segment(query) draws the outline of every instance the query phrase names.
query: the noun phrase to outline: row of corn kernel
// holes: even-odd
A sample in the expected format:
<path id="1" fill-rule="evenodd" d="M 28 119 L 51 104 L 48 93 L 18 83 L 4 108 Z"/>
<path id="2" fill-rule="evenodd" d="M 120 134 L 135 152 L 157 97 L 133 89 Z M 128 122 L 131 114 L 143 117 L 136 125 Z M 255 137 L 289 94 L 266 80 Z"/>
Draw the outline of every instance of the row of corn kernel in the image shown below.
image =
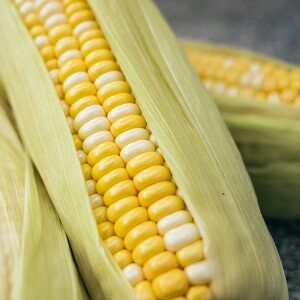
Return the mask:
<path id="1" fill-rule="evenodd" d="M 104 240 L 107 241 L 109 248 L 113 248 L 109 246 L 111 246 L 115 247 L 117 244 L 117 249 L 122 243 L 122 241 L 115 236 L 111 235 L 113 234 L 113 230 L 111 226 L 108 225 L 111 223 L 107 222 L 102 222 L 104 223 L 100 223 L 101 228 L 102 228 L 102 238 L 108 238 Z M 65 82 L 64 83 L 64 91 L 67 92 L 68 88 L 66 87 L 69 87 L 75 84 L 77 80 L 77 82 L 83 79 L 85 81 L 83 82 L 88 82 L 86 76 L 84 76 L 83 72 L 80 74 L 74 74 L 73 79 L 70 75 L 68 78 L 69 80 Z M 60 60 L 66 62 L 69 60 L 68 56 L 71 56 L 71 59 L 75 57 L 79 58 L 78 51 L 77 54 L 75 49 L 72 49 L 74 50 L 68 53 L 70 55 L 66 55 Z M 59 21 L 60 22 L 64 20 L 63 16 L 60 15 L 56 16 L 55 15 L 52 17 L 52 21 L 54 18 L 54 21 L 50 22 L 48 20 L 48 23 L 55 24 L 55 19 Z M 137 269 L 137 265 L 131 264 L 130 267 L 133 268 L 133 272 L 129 272 L 130 270 L 131 269 L 127 270 L 127 269 L 125 270 L 129 273 L 129 277 L 133 275 L 130 275 L 135 273 L 135 278 L 137 273 L 136 271 Z M 82 130 L 80 136 L 84 138 L 85 136 L 89 134 L 90 126 L 86 126 L 85 130 Z M 102 219 L 105 214 L 103 213 L 99 213 L 97 219 L 98 221 Z M 103 183 L 102 181 L 99 185 L 100 190 L 103 186 Z M 48 8 L 50 6 L 52 7 L 52 11 L 54 11 L 53 6 L 55 5 L 48 4 Z M 88 147 L 90 143 L 86 143 L 84 148 Z M 78 147 L 80 147 L 80 141 L 81 140 L 77 141 Z M 82 7 L 82 3 L 78 3 L 76 4 L 81 4 L 79 5 L 77 5 L 77 7 L 81 5 L 81 7 Z M 123 76 L 122 75 L 119 71 L 120 74 L 116 74 L 119 76 Z M 95 125 L 97 126 L 97 122 L 93 122 L 96 123 L 92 125 L 96 126 Z M 65 23 L 63 21 L 62 24 L 58 24 L 56 25 L 61 25 Z M 83 172 L 86 174 L 91 173 L 89 172 Z M 86 179 L 90 177 L 87 174 Z M 123 227 L 124 226 L 120 226 L 121 231 Z M 96 46 L 93 44 L 92 42 L 92 47 Z M 102 82 L 100 81 L 102 80 L 97 80 L 99 85 L 99 81 Z M 101 226 L 101 225 L 106 225 L 105 227 Z M 98 75 L 98 79 L 101 79 L 99 76 Z M 89 121 L 93 121 L 95 119 L 93 119 Z M 99 212 L 101 211 L 105 211 L 103 210 L 99 210 Z M 143 287 L 145 284 L 146 283 L 143 283 Z M 51 15 L 51 13 L 49 17 L 48 15 L 48 19 Z M 70 103 L 70 104 L 74 104 L 75 103 Z M 71 105 L 71 109 L 72 109 L 72 105 Z M 80 126 L 80 128 L 79 130 L 82 128 Z M 70 43 L 72 44 L 74 44 L 75 43 Z M 120 172 L 119 174 L 116 175 L 120 175 Z M 55 6 L 58 7 L 58 5 Z M 65 54 L 67 52 L 63 53 Z M 62 72 L 63 74 L 65 73 L 63 72 Z M 94 78 L 95 80 L 97 79 L 95 78 Z M 74 94 L 70 95 L 73 96 L 73 95 Z M 81 131 L 77 132 L 79 133 Z M 83 154 L 81 152 L 79 153 Z M 98 178 L 97 178 L 97 179 L 101 180 Z M 156 243 L 153 244 L 156 245 Z M 74 4 L 73 7 L 74 9 Z M 79 24 L 74 24 L 77 25 Z M 87 25 L 89 24 L 84 24 Z M 114 74 L 109 74 L 112 75 Z M 96 86 L 96 81 L 95 84 Z M 76 122 L 76 117 L 75 120 Z M 98 124 L 99 126 L 99 121 Z M 104 182 L 105 184 L 105 179 Z M 104 207 L 99 207 L 102 208 Z M 70 42 L 70 40 L 68 41 Z M 97 42 L 99 42 L 98 40 Z M 87 46 L 86 48 L 88 48 Z M 81 75 L 81 79 L 80 77 Z M 89 152 L 88 150 L 87 152 Z M 84 155 L 80 155 L 82 156 Z M 104 233 L 104 237 L 103 235 Z M 45 8 L 44 9 L 45 11 Z M 64 41 L 65 43 L 65 40 Z M 97 70 L 96 71 L 97 73 Z M 75 80 L 75 83 L 74 82 Z M 109 183 L 109 180 L 108 181 Z M 137 256 L 138 258 L 138 255 Z"/>
<path id="2" fill-rule="evenodd" d="M 219 94 L 227 94 L 234 97 L 239 96 L 257 100 L 267 101 L 274 104 L 283 103 L 300 104 L 300 70 L 290 70 L 286 68 L 274 65 L 269 62 L 262 62 L 252 59 L 244 57 L 235 57 L 227 55 L 215 53 L 206 54 L 204 50 L 196 54 L 190 54 L 190 58 L 200 75 L 208 89 Z"/>

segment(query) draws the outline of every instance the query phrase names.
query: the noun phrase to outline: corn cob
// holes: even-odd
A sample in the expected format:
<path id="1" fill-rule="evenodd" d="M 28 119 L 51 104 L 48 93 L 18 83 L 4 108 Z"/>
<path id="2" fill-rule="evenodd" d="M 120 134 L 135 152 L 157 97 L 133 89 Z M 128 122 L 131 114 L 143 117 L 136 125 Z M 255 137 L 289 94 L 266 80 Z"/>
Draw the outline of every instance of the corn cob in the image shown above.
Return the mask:
<path id="1" fill-rule="evenodd" d="M 86 1 L 27 1 L 18 2 L 19 10 L 43 58 L 58 92 L 64 112 L 74 140 L 100 236 L 122 269 L 125 276 L 135 288 L 138 299 L 167 299 L 186 295 L 187 299 L 209 298 L 209 270 L 204 260 L 203 243 L 199 232 L 176 186 L 171 180 L 171 174 L 156 146 L 155 138 L 146 124 L 129 86 L 115 59 L 101 30 L 95 21 L 93 14 Z"/>
<path id="2" fill-rule="evenodd" d="M 85 1 L 62 1 L 52 9 L 53 15 L 47 16 L 45 8 L 50 4 L 46 1 L 36 1 L 29 10 L 29 16 L 24 16 L 24 22 L 33 36 L 33 27 L 38 26 L 40 35 L 46 35 L 46 45 L 40 51 L 56 87 L 68 123 L 82 168 L 87 189 L 98 225 L 99 234 L 121 268 L 124 276 L 133 285 L 138 299 L 169 299 L 177 297 L 189 299 L 210 298 L 213 290 L 208 285 L 211 281 L 213 271 L 205 255 L 208 244 L 200 239 L 199 212 L 191 205 L 188 210 L 182 200 L 184 194 L 186 203 L 191 188 L 198 186 L 182 184 L 183 190 L 179 190 L 164 159 L 168 157 L 161 134 L 155 125 L 153 131 L 158 133 L 158 148 L 154 137 L 141 112 L 148 114 L 143 108 L 142 101 L 138 106 L 125 77 L 126 65 L 120 54 L 117 62 L 123 67 L 121 72 L 100 29 L 94 19 L 92 12 Z M 31 152 L 56 205 L 68 234 L 84 278 L 90 292 L 97 299 L 102 292 L 110 299 L 118 299 L 122 296 L 128 299 L 132 299 L 126 283 L 117 289 L 114 286 L 117 277 L 124 284 L 123 277 L 119 277 L 118 270 L 104 269 L 100 271 L 92 263 L 91 255 L 100 258 L 103 266 L 107 266 L 105 258 L 110 262 L 110 256 L 101 248 L 96 250 L 95 242 L 88 238 L 86 240 L 95 250 L 94 254 L 84 244 L 84 239 L 74 239 L 74 227 L 86 234 L 76 223 L 71 226 L 64 210 L 66 202 L 61 200 L 63 187 L 59 182 L 55 190 L 51 179 L 56 172 L 52 168 L 50 177 L 41 167 L 40 153 Z M 49 160 L 57 159 L 56 167 L 69 170 L 77 170 L 72 164 L 74 159 L 66 160 L 63 154 L 68 152 L 55 142 L 51 149 L 56 148 L 56 156 L 49 152 Z M 231 299 L 238 299 L 245 282 L 239 281 L 240 287 L 235 291 L 230 291 L 221 285 L 238 275 L 233 271 L 214 292 L 216 298 L 232 293 Z M 57 104 L 53 103 L 51 91 L 45 98 L 46 103 L 55 109 L 48 112 L 58 121 L 49 128 L 57 128 L 61 116 L 54 113 Z M 83 195 L 76 173 L 73 180 L 68 179 L 65 191 L 70 195 L 69 186 Z M 19 123 L 24 124 L 22 113 L 16 110 L 15 98 L 9 82 L 5 79 Z M 61 39 L 68 39 L 66 53 L 57 54 Z M 195 148 L 202 149 L 202 144 L 196 133 L 190 132 Z M 226 198 L 225 191 L 231 196 L 231 189 L 226 187 L 220 197 L 218 188 L 214 193 L 217 199 Z M 67 139 L 65 143 L 72 152 L 68 138 L 63 125 L 61 135 Z M 237 255 L 236 246 L 241 243 L 239 238 L 226 251 L 234 250 Z M 192 179 L 190 165 L 180 171 L 189 175 L 188 179 Z M 134 90 L 136 96 L 147 90 L 142 85 Z M 268 251 L 272 248 L 269 238 L 263 234 L 261 239 L 268 244 Z M 168 164 L 173 165 L 175 179 L 179 175 L 175 164 L 169 159 Z M 81 225 L 85 228 L 93 229 L 87 218 Z M 74 2 L 81 2 L 79 11 L 71 12 L 74 8 Z M 270 291 L 268 287 L 257 293 L 263 297 Z M 24 139 L 28 141 L 28 132 L 20 126 Z M 210 229 L 210 241 L 219 234 Z M 87 265 L 93 272 L 89 279 L 85 269 Z M 284 287 L 279 298 L 286 299 L 286 291 Z M 230 138 L 221 124 L 222 131 L 221 136 Z M 264 231 L 264 224 L 257 222 L 259 230 Z M 119 5 L 116 9 L 124 9 L 124 3 L 117 1 Z M 123 135 L 123 132 L 135 130 L 133 135 Z M 282 272 L 280 267 L 273 277 L 281 276 Z M 102 2 L 103 13 L 110 6 Z M 221 282 L 219 273 L 212 283 Z M 204 180 L 202 190 L 210 191 Z M 81 75 L 75 77 L 67 67 Z M 86 204 L 77 202 L 87 212 Z M 188 146 L 192 142 L 182 136 Z M 145 8 L 154 10 L 149 2 Z M 260 217 L 256 206 L 255 218 Z M 37 93 L 44 93 L 43 89 L 37 88 Z M 41 17 L 44 8 L 46 21 Z M 17 7 L 21 10 L 22 3 L 17 2 Z M 247 269 L 254 263 L 247 261 Z M 235 217 L 231 220 L 226 219 L 227 227 Z M 45 108 L 40 108 L 39 113 L 45 112 Z M 217 125 L 222 121 L 216 116 Z M 40 116 L 36 116 L 33 120 L 34 124 Z M 229 171 L 221 171 L 223 177 Z M 110 46 L 114 45 L 114 41 L 111 37 Z M 256 290 L 249 299 L 255 298 Z M 106 31 L 111 27 L 107 21 Z M 253 192 L 249 192 L 248 197 L 253 197 Z M 247 176 L 240 175 L 247 182 Z M 175 108 L 180 106 L 173 101 Z M 110 278 L 115 280 L 109 285 Z M 46 141 L 44 147 L 51 144 Z M 247 188 L 251 190 L 250 185 L 246 183 Z M 81 47 L 76 52 L 76 45 Z M 37 95 L 30 94 L 37 100 Z M 35 145 L 28 145 L 32 150 Z M 87 252 L 86 257 L 80 252 Z M 79 210 L 75 213 L 83 215 Z M 181 123 L 186 128 L 187 123 Z M 213 166 L 219 165 L 219 160 Z M 116 97 L 121 93 L 123 97 Z M 224 211 L 224 207 L 218 209 Z"/>
<path id="3" fill-rule="evenodd" d="M 246 52 L 223 48 L 203 45 L 197 48 L 186 46 L 187 54 L 203 81 L 208 90 L 217 94 L 227 95 L 231 97 L 237 97 L 259 101 L 263 101 L 272 104 L 288 104 L 296 106 L 300 106 L 300 69 L 277 61 L 264 58 L 257 55 L 252 55 Z"/>
<path id="4" fill-rule="evenodd" d="M 299 188 L 300 170 L 299 166 L 300 160 L 299 150 L 300 144 L 300 111 L 298 107 L 299 87 L 299 68 L 273 59 L 245 51 L 208 44 L 184 41 L 183 46 L 190 60 L 198 73 L 204 80 L 208 89 L 215 99 L 241 153 L 255 188 L 262 212 L 265 216 L 280 218 L 296 218 L 300 216 Z M 288 103 L 286 95 L 297 95 Z M 235 77 L 235 87 L 229 83 Z M 224 77 L 217 80 L 216 76 Z M 286 77 L 279 77 L 285 73 Z M 269 91 L 265 89 L 269 84 Z M 254 84 L 259 81 L 260 85 Z M 281 94 L 285 94 L 282 99 Z M 262 97 L 258 97 L 259 93 Z"/>

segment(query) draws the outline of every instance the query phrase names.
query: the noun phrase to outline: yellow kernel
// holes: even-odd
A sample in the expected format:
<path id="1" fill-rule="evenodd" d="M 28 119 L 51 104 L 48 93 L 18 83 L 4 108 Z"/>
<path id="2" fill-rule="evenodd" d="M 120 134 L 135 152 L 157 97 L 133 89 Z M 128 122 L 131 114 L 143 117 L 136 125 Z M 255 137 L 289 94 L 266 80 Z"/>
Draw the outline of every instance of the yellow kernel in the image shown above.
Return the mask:
<path id="1" fill-rule="evenodd" d="M 112 96 L 122 93 L 129 93 L 131 89 L 130 90 L 129 84 L 125 81 L 115 81 L 110 83 L 109 83 L 100 88 L 97 94 L 98 99 L 101 104 L 105 102 L 104 101 Z"/>
<path id="2" fill-rule="evenodd" d="M 164 251 L 165 249 L 164 245 L 164 241 L 162 237 L 158 235 L 157 235 L 150 237 L 143 241 L 139 243 L 133 251 L 132 253 L 133 261 L 141 265 L 142 265 L 149 259 L 156 254 L 157 254 Z"/>
<path id="3" fill-rule="evenodd" d="M 267 93 L 270 92 L 275 91 L 276 89 L 276 82 L 272 77 L 268 78 L 267 76 L 264 81 L 262 87 L 263 91 Z"/>
<path id="4" fill-rule="evenodd" d="M 98 145 L 91 150 L 88 155 L 87 158 L 88 163 L 93 166 L 98 162 L 102 160 L 106 157 L 113 155 L 119 155 L 120 151 L 116 144 L 112 142 L 106 142 L 99 145 Z"/>
<path id="5" fill-rule="evenodd" d="M 87 3 L 86 3 L 82 1 L 80 2 L 78 2 L 72 3 L 67 6 L 65 11 L 69 18 L 73 13 L 74 13 L 78 11 L 81 11 L 88 8 L 88 7 Z"/>
<path id="6" fill-rule="evenodd" d="M 186 296 L 187 298 L 187 300 L 211 300 L 212 298 L 212 296 L 209 287 L 206 285 L 200 285 L 198 286 L 194 286 L 189 289 Z"/>
<path id="7" fill-rule="evenodd" d="M 50 45 L 48 46 L 47 46 L 43 48 L 42 48 L 40 52 L 42 57 L 45 60 L 43 61 L 47 61 L 55 58 L 54 49 L 54 47 Z"/>
<path id="8" fill-rule="evenodd" d="M 155 295 L 154 294 L 151 283 L 148 281 L 142 281 L 135 285 L 134 289 L 136 296 L 138 300 L 155 300 L 157 299 Z"/>
<path id="9" fill-rule="evenodd" d="M 59 72 L 59 78 L 62 83 L 71 75 L 77 72 L 82 72 L 86 71 L 86 67 L 82 60 L 78 59 L 74 59 L 64 64 L 60 67 Z"/>
<path id="10" fill-rule="evenodd" d="M 57 69 L 57 60 L 55 59 L 51 59 L 46 62 L 46 66 L 49 72 L 50 71 L 56 69 Z"/>
<path id="11" fill-rule="evenodd" d="M 148 209 L 149 218 L 154 221 L 156 222 L 160 220 L 161 218 L 174 212 L 178 210 L 182 210 L 184 207 L 184 203 L 182 199 L 177 196 L 173 195 L 172 195 L 161 198 L 157 201 L 151 205 Z"/>
<path id="12" fill-rule="evenodd" d="M 153 166 L 162 165 L 163 163 L 163 159 L 162 155 L 156 152 L 145 152 L 133 158 L 127 163 L 126 168 L 129 174 L 133 177 L 138 173 L 145 169 L 150 167 Z"/>
<path id="13" fill-rule="evenodd" d="M 170 270 L 178 268 L 178 264 L 175 256 L 176 255 L 171 252 L 167 251 L 164 251 L 154 256 L 148 260 L 145 264 L 143 268 L 143 271 L 145 276 L 148 280 L 152 280 L 156 277 Z"/>
<path id="14" fill-rule="evenodd" d="M 113 170 L 98 180 L 98 181 L 96 185 L 96 189 L 99 194 L 104 194 L 109 188 L 118 183 L 127 179 L 129 179 L 129 176 L 125 168 L 118 168 L 114 170 Z"/>
<path id="15" fill-rule="evenodd" d="M 80 44 L 81 45 L 82 45 L 88 41 L 95 39 L 103 38 L 103 32 L 98 28 L 94 28 L 96 29 L 91 29 L 82 33 L 78 39 Z M 94 52 L 90 52 L 90 53 L 94 53 L 96 50 L 92 51 Z"/>
<path id="16" fill-rule="evenodd" d="M 116 236 L 112 236 L 108 238 L 104 241 L 104 242 L 108 248 L 111 253 L 114 254 L 119 251 L 123 249 L 124 248 L 124 244 L 122 239 Z"/>
<path id="17" fill-rule="evenodd" d="M 60 39 L 65 37 L 72 36 L 73 34 L 72 29 L 69 25 L 65 24 L 61 24 L 61 25 L 56 26 L 52 28 L 49 32 L 49 39 L 54 46 Z"/>
<path id="18" fill-rule="evenodd" d="M 134 128 L 145 128 L 146 124 L 145 118 L 139 115 L 129 115 L 119 119 L 112 124 L 110 130 L 114 137 L 118 136 L 121 133 Z"/>
<path id="19" fill-rule="evenodd" d="M 158 182 L 170 180 L 171 176 L 171 174 L 168 168 L 167 167 L 158 165 L 159 166 L 152 166 L 140 172 L 136 175 L 135 175 L 133 180 L 136 187 L 139 191 L 140 191 L 149 186 Z"/>
<path id="20" fill-rule="evenodd" d="M 35 26 L 39 24 L 40 22 L 38 15 L 35 13 L 30 13 L 26 15 L 24 21 L 25 25 L 30 29 Z"/>
<path id="21" fill-rule="evenodd" d="M 95 180 L 98 180 L 105 175 L 111 171 L 118 168 L 124 168 L 125 166 L 124 162 L 123 161 L 119 155 L 110 155 L 97 162 L 94 166 L 92 170 L 92 175 Z"/>
<path id="22" fill-rule="evenodd" d="M 83 110 L 85 108 L 92 105 L 98 104 L 98 101 L 96 97 L 94 96 L 88 96 L 83 98 L 82 98 L 78 100 L 74 103 L 71 105 L 70 110 L 70 114 L 72 118 L 75 118 L 79 112 Z"/>
<path id="23" fill-rule="evenodd" d="M 105 38 L 96 38 L 96 39 L 92 39 L 85 42 L 81 47 L 81 51 L 84 57 L 86 57 L 91 53 L 97 50 L 105 49 L 109 49 L 109 46 Z M 95 65 L 91 67 L 91 68 L 95 66 Z"/>
<path id="24" fill-rule="evenodd" d="M 78 24 L 83 22 L 85 21 L 94 20 L 94 16 L 92 12 L 89 10 L 80 10 L 75 12 L 71 15 L 70 15 L 69 19 L 69 23 L 73 28 L 77 26 Z"/>
<path id="25" fill-rule="evenodd" d="M 183 295 L 187 291 L 188 287 L 188 281 L 187 277 L 183 271 L 179 269 L 174 269 L 160 275 L 153 280 L 153 289 L 157 297 L 158 297 L 164 300 Z"/>
<path id="26" fill-rule="evenodd" d="M 66 38 L 62 38 L 55 46 L 55 53 L 57 57 L 61 56 L 63 53 L 69 50 L 71 50 L 78 49 L 79 47 L 77 40 L 73 37 L 64 37 Z"/>
<path id="27" fill-rule="evenodd" d="M 101 61 L 95 64 L 89 68 L 88 73 L 90 77 L 93 81 L 97 79 L 100 76 L 110 71 L 115 71 L 120 69 L 118 64 L 116 62 L 108 60 L 103 60 L 105 61 Z"/>
<path id="28" fill-rule="evenodd" d="M 33 38 L 35 38 L 41 35 L 47 34 L 46 33 L 46 32 L 45 28 L 41 25 L 37 25 L 35 26 L 30 29 L 30 33 Z"/>
<path id="29" fill-rule="evenodd" d="M 108 219 L 112 222 L 116 222 L 121 216 L 134 208 L 138 207 L 139 206 L 138 199 L 136 196 L 130 196 L 121 199 L 115 202 L 108 207 L 107 213 Z M 127 248 L 130 250 L 128 247 Z"/>
<path id="30" fill-rule="evenodd" d="M 117 220 L 114 226 L 115 231 L 118 236 L 123 237 L 134 227 L 146 221 L 147 221 L 148 217 L 147 211 L 145 208 L 141 207 L 137 207 L 126 213 L 121 217 Z"/>
<path id="31" fill-rule="evenodd" d="M 141 224 L 136 226 L 127 233 L 124 240 L 125 245 L 128 250 L 132 251 L 139 243 L 148 238 L 157 234 L 157 227 L 155 223 L 151 221 L 146 221 Z"/>
<path id="32" fill-rule="evenodd" d="M 99 49 L 92 52 L 88 55 L 85 58 L 85 62 L 88 68 L 89 68 L 98 63 L 102 61 L 113 61 L 114 59 L 114 57 L 111 51 L 107 49 Z M 84 34 L 81 34 L 83 35 L 79 38 L 84 37 Z"/>
<path id="33" fill-rule="evenodd" d="M 91 173 L 92 169 L 90 165 L 88 164 L 84 164 L 81 166 L 82 168 L 83 175 L 85 180 L 91 179 Z"/>
<path id="34" fill-rule="evenodd" d="M 280 97 L 281 101 L 285 103 L 289 103 L 293 102 L 293 101 L 296 97 L 297 96 L 297 92 L 291 89 L 286 89 L 281 92 Z"/>
<path id="35" fill-rule="evenodd" d="M 105 109 L 106 113 L 108 113 L 114 108 L 120 105 L 127 103 L 134 103 L 135 101 L 135 100 L 132 94 L 126 93 L 120 93 L 107 98 L 103 104 L 103 108 Z"/>
<path id="36" fill-rule="evenodd" d="M 82 149 L 82 141 L 78 135 L 76 134 L 74 135 L 73 136 L 73 141 L 75 145 L 77 151 L 78 150 Z"/>
<path id="37" fill-rule="evenodd" d="M 94 95 L 96 94 L 96 90 L 94 86 L 91 82 L 82 82 L 84 83 L 80 83 L 74 86 L 67 91 L 65 96 L 65 100 L 68 105 L 70 105 L 72 104 L 79 99 L 84 97 Z"/>
<path id="38" fill-rule="evenodd" d="M 126 197 L 133 196 L 137 195 L 137 191 L 134 186 L 132 180 L 125 180 L 115 185 L 108 190 L 106 192 L 103 197 L 104 203 L 108 206 L 121 199 Z"/>
<path id="39" fill-rule="evenodd" d="M 151 185 L 141 191 L 138 196 L 140 204 L 145 207 L 149 207 L 151 204 L 160 199 L 166 196 L 170 195 L 175 194 L 176 189 L 175 185 L 171 182 L 167 181 L 163 181 Z"/>
<path id="40" fill-rule="evenodd" d="M 182 267 L 184 267 L 201 260 L 204 259 L 204 254 L 203 243 L 202 239 L 201 241 L 198 240 L 180 249 L 176 252 L 176 256 L 179 263 Z"/>
<path id="41" fill-rule="evenodd" d="M 107 222 L 103 222 L 97 225 L 99 234 L 102 239 L 104 240 L 108 238 L 114 234 L 114 228 L 112 223 L 105 221 Z"/>
<path id="42" fill-rule="evenodd" d="M 117 263 L 120 267 L 121 269 L 123 268 L 132 262 L 132 258 L 131 254 L 128 250 L 124 249 L 119 251 L 114 254 L 114 257 Z"/>
<path id="43" fill-rule="evenodd" d="M 99 224 L 104 222 L 107 221 L 107 208 L 105 207 L 100 207 L 93 209 L 93 213 L 96 220 L 96 223 Z"/>

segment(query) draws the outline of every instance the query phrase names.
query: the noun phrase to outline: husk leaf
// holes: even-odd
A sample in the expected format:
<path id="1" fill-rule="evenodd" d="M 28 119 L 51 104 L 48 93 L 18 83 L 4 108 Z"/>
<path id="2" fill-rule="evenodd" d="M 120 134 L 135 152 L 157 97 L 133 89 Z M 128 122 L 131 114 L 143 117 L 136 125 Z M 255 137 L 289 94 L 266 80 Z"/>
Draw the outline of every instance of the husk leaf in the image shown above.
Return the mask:
<path id="1" fill-rule="evenodd" d="M 211 93 L 218 106 L 225 121 L 240 151 L 247 169 L 256 191 L 262 212 L 265 216 L 285 219 L 300 217 L 300 151 L 300 108 L 291 105 L 281 104 L 276 105 L 253 100 Z M 199 51 L 204 51 L 208 53 L 226 54 L 235 57 L 251 58 L 255 61 L 266 62 L 291 70 L 298 70 L 299 66 L 294 66 L 272 58 L 270 58 L 247 51 L 224 46 L 220 46 L 204 43 L 199 43 L 187 41 L 183 41 L 182 45 L 187 54 L 195 57 Z"/>
<path id="2" fill-rule="evenodd" d="M 286 283 L 278 255 L 260 214 L 253 189 L 238 152 L 213 102 L 201 84 L 197 75 L 185 58 L 177 42 L 151 1 L 107 1 L 88 0 L 92 7 L 128 80 L 148 122 L 154 134 L 178 185 L 185 197 L 186 202 L 201 230 L 207 247 L 207 259 L 211 263 L 213 272 L 213 290 L 215 299 L 287 299 Z"/>
<path id="3" fill-rule="evenodd" d="M 33 169 L 32 165 L 19 140 L 2 106 L 0 106 L 0 119 L 1 123 L 0 134 L 0 167 L 1 171 L 0 180 L 0 276 L 0 299 L 87 299 L 87 294 L 76 269 L 65 233 L 44 186 L 39 176 Z"/>

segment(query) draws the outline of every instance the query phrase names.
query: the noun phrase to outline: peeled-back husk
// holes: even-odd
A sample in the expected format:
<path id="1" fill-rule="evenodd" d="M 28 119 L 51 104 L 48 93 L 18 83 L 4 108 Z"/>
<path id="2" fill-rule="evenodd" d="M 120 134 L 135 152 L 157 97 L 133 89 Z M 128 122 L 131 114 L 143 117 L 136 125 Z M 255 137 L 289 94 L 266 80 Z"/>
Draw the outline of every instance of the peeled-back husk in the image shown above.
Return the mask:
<path id="1" fill-rule="evenodd" d="M 254 186 L 263 215 L 270 217 L 282 218 L 283 219 L 300 217 L 300 141 L 300 108 L 292 105 L 282 104 L 271 104 L 254 100 L 211 93 L 240 151 L 245 164 Z M 199 51 L 214 54 L 224 54 L 236 57 L 249 58 L 259 62 L 267 62 L 280 67 L 284 67 L 290 70 L 299 70 L 299 67 L 288 64 L 275 59 L 252 53 L 247 51 L 204 43 L 199 43 L 187 41 L 182 41 L 183 48 L 188 56 L 196 57 Z"/>
<path id="2" fill-rule="evenodd" d="M 156 9 L 150 1 L 88 0 L 99 22 L 126 77 L 172 171 L 175 179 L 183 193 L 187 204 L 201 230 L 206 246 L 207 259 L 211 266 L 213 277 L 212 287 L 215 299 L 287 299 L 287 288 L 282 267 L 275 247 L 260 214 L 253 189 L 238 152 L 215 105 L 201 84 L 197 75 L 183 54 L 176 40 Z M 2 16 L 0 29 L 5 41 L 0 54 L 4 84 L 8 92 L 22 136 L 32 158 L 40 172 L 67 234 L 85 284 L 92 297 L 97 299 L 100 287 L 106 299 L 134 299 L 128 284 L 97 237 L 96 230 L 74 146 L 54 89 L 36 49 L 15 13 L 6 0 L 1 3 Z M 16 39 L 23 55 L 17 55 Z M 8 32 L 4 31 L 4 22 Z"/>
<path id="3" fill-rule="evenodd" d="M 0 178 L 0 274 L 0 299 L 87 299 L 87 295 L 77 271 L 65 233 L 44 186 L 38 174 L 34 169 L 13 128 L 1 104 L 0 109 L 0 167 L 1 171 Z"/>

